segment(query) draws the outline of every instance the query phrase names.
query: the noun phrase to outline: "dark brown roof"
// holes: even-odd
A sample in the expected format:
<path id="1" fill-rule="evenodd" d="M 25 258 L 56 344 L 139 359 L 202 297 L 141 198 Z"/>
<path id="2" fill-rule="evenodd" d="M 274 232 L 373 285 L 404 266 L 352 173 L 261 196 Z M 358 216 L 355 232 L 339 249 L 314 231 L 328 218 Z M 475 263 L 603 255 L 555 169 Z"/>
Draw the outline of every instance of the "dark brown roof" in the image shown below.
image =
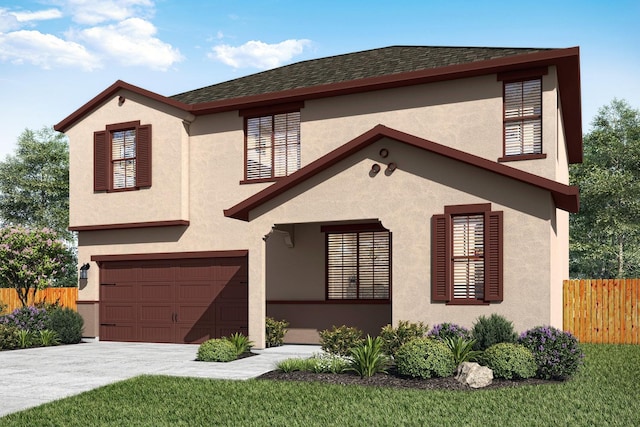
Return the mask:
<path id="1" fill-rule="evenodd" d="M 304 61 L 175 95 L 169 98 L 188 104 L 195 104 L 316 86 L 369 78 L 470 63 L 549 50 L 536 48 L 449 47 L 415 46 L 392 46 L 382 48 Z"/>
<path id="2" fill-rule="evenodd" d="M 314 176 L 384 137 L 424 150 L 497 174 L 501 176 L 519 181 L 550 192 L 557 208 L 573 213 L 578 212 L 579 206 L 578 187 L 567 185 L 502 164 L 449 147 L 403 132 L 382 125 L 378 125 L 371 130 L 348 142 L 297 171 L 228 209 L 224 210 L 225 216 L 249 222 L 249 213 L 254 209 L 293 188 Z"/>

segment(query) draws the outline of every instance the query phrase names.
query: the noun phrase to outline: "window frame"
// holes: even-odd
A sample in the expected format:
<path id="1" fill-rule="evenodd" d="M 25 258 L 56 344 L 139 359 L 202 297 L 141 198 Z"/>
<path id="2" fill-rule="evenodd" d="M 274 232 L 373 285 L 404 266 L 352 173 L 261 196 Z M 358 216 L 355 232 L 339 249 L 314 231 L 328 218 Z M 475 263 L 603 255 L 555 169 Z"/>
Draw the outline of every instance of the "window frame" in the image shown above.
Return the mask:
<path id="1" fill-rule="evenodd" d="M 244 151 L 243 180 L 240 181 L 241 184 L 246 184 L 266 182 L 274 182 L 280 180 L 289 176 L 301 168 L 301 127 L 302 119 L 301 110 L 304 105 L 302 101 L 275 106 L 240 110 L 238 114 L 244 118 Z M 271 159 L 270 163 L 271 169 L 271 176 L 267 177 L 254 178 L 250 178 L 248 165 L 249 161 L 249 121 L 255 119 L 266 118 L 271 117 Z M 294 171 L 288 172 L 282 176 L 275 176 L 276 155 L 275 150 L 275 145 L 276 133 L 274 130 L 277 115 L 293 114 L 298 113 L 297 144 L 291 146 L 297 146 L 297 167 Z M 285 153 L 288 152 L 289 143 L 285 143 Z"/>
<path id="2" fill-rule="evenodd" d="M 437 214 L 432 216 L 432 227 L 431 282 L 432 302 L 444 302 L 448 305 L 487 305 L 493 302 L 502 302 L 503 295 L 503 211 L 491 211 L 491 203 L 478 204 L 445 206 L 444 214 Z M 454 258 L 453 249 L 454 241 L 453 218 L 461 216 L 472 216 L 475 215 L 483 215 L 483 298 L 454 298 Z"/>
<path id="3" fill-rule="evenodd" d="M 513 72 L 499 73 L 497 76 L 497 80 L 502 82 L 502 132 L 503 138 L 502 151 L 503 155 L 497 160 L 501 162 L 517 161 L 528 160 L 543 159 L 547 157 L 544 151 L 543 124 L 543 85 L 544 81 L 543 76 L 548 74 L 547 66 L 539 68 L 526 70 L 521 70 Z M 536 114 L 506 118 L 506 97 L 507 85 L 517 83 L 522 83 L 539 79 L 540 85 L 539 101 L 540 107 L 540 114 Z M 528 120 L 534 120 L 539 121 L 540 133 L 540 153 L 531 153 L 507 154 L 507 125 L 510 123 L 524 122 Z"/>
<path id="4" fill-rule="evenodd" d="M 151 164 L 151 142 L 152 138 L 151 125 L 141 125 L 140 121 L 127 122 L 107 125 L 104 130 L 94 132 L 94 192 L 114 192 L 135 191 L 147 187 L 151 187 L 151 179 L 152 175 Z M 113 144 L 112 135 L 117 132 L 125 132 L 131 130 L 135 130 L 135 185 L 130 187 L 114 188 L 114 165 L 113 150 Z M 118 160 L 131 160 L 127 158 Z"/>
<path id="5" fill-rule="evenodd" d="M 325 233 L 325 300 L 328 302 L 337 303 L 341 302 L 346 303 L 387 303 L 391 301 L 392 295 L 392 233 L 379 223 L 367 223 L 362 224 L 327 225 L 321 227 L 321 232 Z M 366 233 L 380 233 L 382 232 L 387 234 L 387 264 L 384 266 L 387 270 L 387 293 L 386 298 L 359 298 L 361 284 L 359 279 L 361 272 L 361 267 L 359 253 L 360 247 L 360 235 Z M 335 235 L 355 234 L 357 235 L 357 244 L 358 253 L 356 256 L 356 298 L 351 298 L 343 297 L 341 298 L 331 297 L 330 286 L 331 267 L 329 260 L 330 256 L 329 251 L 329 244 L 330 236 Z M 375 296 L 375 282 L 372 285 L 372 291 Z"/>

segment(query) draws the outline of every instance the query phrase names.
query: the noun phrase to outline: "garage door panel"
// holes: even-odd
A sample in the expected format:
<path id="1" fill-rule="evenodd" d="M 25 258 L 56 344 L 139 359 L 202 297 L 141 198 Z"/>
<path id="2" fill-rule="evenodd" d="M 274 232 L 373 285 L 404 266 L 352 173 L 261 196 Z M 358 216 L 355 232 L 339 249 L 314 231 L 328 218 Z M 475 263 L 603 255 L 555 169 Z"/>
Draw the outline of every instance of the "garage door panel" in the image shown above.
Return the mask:
<path id="1" fill-rule="evenodd" d="M 215 308 L 213 305 L 199 304 L 182 304 L 177 306 L 176 310 L 177 312 L 177 322 L 184 324 L 209 323 L 214 324 L 216 319 L 215 312 Z"/>
<path id="2" fill-rule="evenodd" d="M 132 282 L 136 282 L 138 279 L 138 269 L 136 264 L 125 262 L 115 262 L 113 263 L 105 264 L 99 268 L 101 268 L 101 275 L 103 283 Z"/>
<path id="3" fill-rule="evenodd" d="M 216 335 L 216 330 L 214 325 L 201 326 L 195 325 L 188 326 L 186 325 L 178 325 L 178 342 L 191 343 L 196 344 L 201 343 L 209 339 L 214 338 L 220 335 Z"/>
<path id="4" fill-rule="evenodd" d="M 216 304 L 216 323 L 241 323 L 247 321 L 247 305 L 240 303 L 232 304 L 234 303 L 228 303 L 226 304 Z"/>
<path id="5" fill-rule="evenodd" d="M 105 303 L 101 305 L 100 312 L 100 319 L 101 323 L 111 323 L 118 322 L 118 324 L 123 323 L 135 323 L 137 316 L 137 303 Z"/>
<path id="6" fill-rule="evenodd" d="M 117 325 L 100 325 L 100 340 L 107 341 L 113 341 L 136 342 L 136 325 L 132 323 L 120 323 Z"/>
<path id="7" fill-rule="evenodd" d="M 231 282 L 222 289 L 217 299 L 221 301 L 235 300 L 239 300 L 246 301 L 248 293 L 248 287 L 246 283 L 236 282 Z"/>
<path id="8" fill-rule="evenodd" d="M 173 282 L 159 282 L 147 283 L 143 282 L 138 284 L 140 300 L 146 301 L 163 302 L 170 302 L 174 300 L 174 288 L 175 286 Z"/>
<path id="9" fill-rule="evenodd" d="M 154 322 L 152 323 L 163 322 L 169 325 L 174 322 L 174 309 L 173 304 L 157 304 L 145 302 L 143 303 L 139 303 L 139 315 L 138 319 L 141 324 L 148 322 Z"/>
<path id="10" fill-rule="evenodd" d="M 211 280 L 213 275 L 212 268 L 213 262 L 200 260 L 184 260 L 175 267 L 176 271 L 176 280 L 181 281 L 196 281 L 201 280 L 206 281 Z"/>
<path id="11" fill-rule="evenodd" d="M 167 262 L 163 263 L 159 263 L 145 263 L 140 269 L 139 277 L 139 281 L 144 282 L 167 281 L 174 281 L 175 268 L 171 264 Z"/>
<path id="12" fill-rule="evenodd" d="M 208 281 L 206 282 L 179 282 L 176 288 L 177 294 L 175 299 L 179 302 L 200 302 L 204 300 L 209 301 L 215 300 L 224 288 L 224 284 Z"/>
<path id="13" fill-rule="evenodd" d="M 100 286 L 100 300 L 124 302 L 129 302 L 138 300 L 137 290 L 136 282 L 122 282 L 118 283 L 114 283 L 104 284 Z"/>
<path id="14" fill-rule="evenodd" d="M 171 343 L 175 342 L 175 333 L 173 324 L 170 323 L 166 324 L 156 324 L 151 323 L 140 325 L 138 331 L 138 341 L 146 342 L 150 342 Z"/>

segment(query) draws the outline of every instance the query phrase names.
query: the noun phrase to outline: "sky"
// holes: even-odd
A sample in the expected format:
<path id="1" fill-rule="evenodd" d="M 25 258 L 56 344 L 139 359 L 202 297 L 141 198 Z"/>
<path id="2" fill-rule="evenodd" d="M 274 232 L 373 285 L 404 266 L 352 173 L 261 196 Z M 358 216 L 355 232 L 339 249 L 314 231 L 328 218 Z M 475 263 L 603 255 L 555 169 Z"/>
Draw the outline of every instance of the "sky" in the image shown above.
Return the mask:
<path id="1" fill-rule="evenodd" d="M 633 108 L 640 108 L 640 0 L 539 0 L 535 2 L 474 0 L 366 0 L 292 0 L 0 0 L 0 160 L 14 153 L 17 139 L 25 129 L 37 130 L 57 124 L 117 80 L 122 80 L 164 96 L 168 96 L 299 61 L 394 45 L 464 46 L 580 48 L 583 131 L 588 132 L 593 118 L 599 109 L 615 98 L 626 99 Z"/>

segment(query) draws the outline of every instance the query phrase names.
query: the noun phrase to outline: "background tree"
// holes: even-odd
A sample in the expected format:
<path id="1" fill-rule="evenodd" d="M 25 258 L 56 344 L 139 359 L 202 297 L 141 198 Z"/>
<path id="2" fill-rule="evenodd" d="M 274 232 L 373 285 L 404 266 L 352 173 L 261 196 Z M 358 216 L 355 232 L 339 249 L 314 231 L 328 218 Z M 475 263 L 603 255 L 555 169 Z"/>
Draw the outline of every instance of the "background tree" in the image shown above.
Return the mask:
<path id="1" fill-rule="evenodd" d="M 69 160 L 67 139 L 63 134 L 56 132 L 51 127 L 44 127 L 38 131 L 26 129 L 18 139 L 15 154 L 7 156 L 0 164 L 0 219 L 5 226 L 18 225 L 30 228 L 47 228 L 55 231 L 65 241 L 70 256 L 65 258 L 69 264 L 65 266 L 65 276 L 56 275 L 53 286 L 77 286 L 77 280 L 75 239 L 73 234 L 67 230 L 69 222 Z M 0 287 L 7 287 L 8 283 L 0 281 Z"/>
<path id="2" fill-rule="evenodd" d="M 71 264 L 72 254 L 69 250 L 67 242 L 58 238 L 58 233 L 54 230 L 45 228 L 41 229 L 33 229 L 18 226 L 14 227 L 7 227 L 0 229 L 0 282 L 16 289 L 17 295 L 24 307 L 28 304 L 29 298 L 33 301 L 36 291 L 48 287 L 56 280 L 61 279 L 67 276 L 66 267 Z"/>
<path id="3" fill-rule="evenodd" d="M 582 164 L 572 165 L 570 171 L 571 183 L 580 187 L 580 212 L 570 216 L 570 277 L 611 278 L 640 277 L 640 111 L 631 108 L 626 101 L 614 99 L 610 104 L 600 109 L 592 124 L 592 129 L 584 138 L 584 160 Z"/>

